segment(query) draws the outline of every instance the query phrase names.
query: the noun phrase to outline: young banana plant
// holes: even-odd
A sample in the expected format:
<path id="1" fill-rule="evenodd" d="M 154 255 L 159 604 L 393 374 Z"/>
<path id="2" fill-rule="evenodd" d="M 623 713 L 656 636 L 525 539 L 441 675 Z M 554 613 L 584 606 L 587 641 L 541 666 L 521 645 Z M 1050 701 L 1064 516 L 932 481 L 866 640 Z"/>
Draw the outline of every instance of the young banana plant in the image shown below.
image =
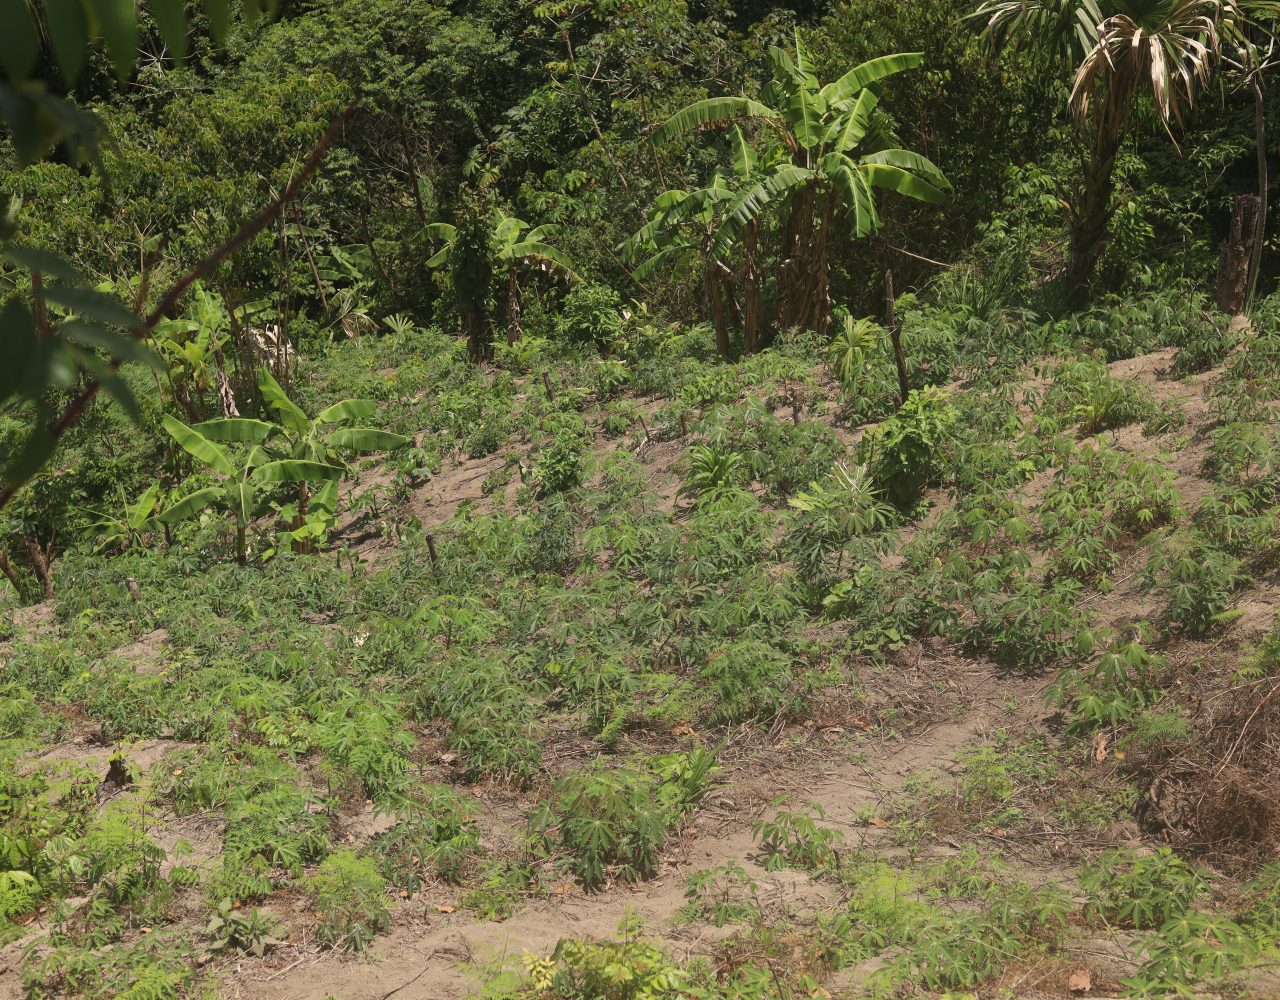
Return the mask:
<path id="1" fill-rule="evenodd" d="M 280 431 L 278 425 L 247 418 L 225 418 L 190 427 L 170 415 L 164 415 L 163 426 L 177 444 L 198 461 L 224 478 L 218 485 L 199 489 L 173 502 L 160 516 L 161 523 L 171 525 L 193 518 L 207 507 L 213 506 L 231 515 L 235 522 L 237 561 L 243 565 L 247 559 L 247 530 L 258 509 L 258 486 L 294 481 L 302 487 L 309 482 L 325 481 L 336 482 L 344 472 L 343 467 L 320 462 L 295 459 L 273 459 L 263 443 Z M 237 442 L 251 446 L 247 454 L 239 460 L 214 437 L 226 442 Z"/>
<path id="2" fill-rule="evenodd" d="M 641 282 L 658 269 L 701 261 L 704 303 L 716 334 L 717 348 L 722 357 L 728 357 L 731 347 L 725 306 L 744 326 L 744 350 L 749 354 L 763 346 L 759 278 L 757 264 L 758 220 L 750 220 L 744 229 L 742 278 L 746 300 L 740 309 L 736 296 L 737 277 L 722 255 L 713 253 L 719 228 L 728 212 L 735 208 L 742 188 L 752 180 L 760 163 L 757 155 L 737 126 L 732 133 L 734 154 L 731 169 L 717 168 L 707 186 L 696 190 L 672 189 L 657 197 L 648 222 L 619 248 L 634 257 L 644 257 L 632 276 Z"/>
<path id="3" fill-rule="evenodd" d="M 160 486 L 157 482 L 150 487 L 133 502 L 129 503 L 123 489 L 120 489 L 121 509 L 119 515 L 102 510 L 83 508 L 86 512 L 99 518 L 87 526 L 99 538 L 94 554 L 99 554 L 113 547 L 127 548 L 140 543 L 142 534 L 162 527 L 156 508 L 160 499 Z"/>
<path id="4" fill-rule="evenodd" d="M 407 437 L 370 426 L 353 425 L 372 417 L 378 407 L 372 400 L 346 399 L 327 407 L 312 418 L 293 402 L 267 368 L 259 371 L 258 387 L 268 405 L 279 417 L 279 435 L 282 446 L 291 458 L 310 462 L 342 465 L 342 454 L 366 454 L 397 449 L 409 443 Z"/>
<path id="5" fill-rule="evenodd" d="M 166 429 L 183 448 L 204 464 L 229 478 L 225 485 L 195 492 L 166 511 L 173 521 L 186 519 L 218 499 L 237 519 L 237 556 L 244 562 L 244 535 L 256 508 L 254 486 L 262 483 L 297 482 L 297 503 L 292 530 L 305 532 L 293 539 L 306 547 L 317 538 L 318 525 L 327 525 L 330 520 L 308 517 L 311 505 L 318 503 L 331 520 L 337 508 L 337 482 L 348 468 L 341 455 L 394 450 L 410 442 L 408 438 L 370 426 L 351 426 L 354 422 L 370 418 L 377 409 L 374 401 L 350 399 L 337 402 L 311 418 L 291 399 L 265 366 L 259 373 L 259 388 L 269 407 L 278 415 L 280 423 L 244 418 L 213 419 L 189 428 L 170 416 L 165 418 Z M 244 465 L 237 469 L 222 444 L 246 444 L 251 447 Z M 323 481 L 325 487 L 313 499 L 310 484 Z"/>
<path id="6" fill-rule="evenodd" d="M 506 321 L 509 346 L 522 336 L 520 293 L 518 280 L 520 267 L 527 262 L 560 269 L 570 281 L 578 280 L 572 260 L 562 251 L 547 242 L 557 231 L 557 227 L 550 225 L 534 227 L 514 216 L 497 211 L 488 238 L 490 258 L 493 266 L 505 272 L 507 287 Z M 421 232 L 426 238 L 443 241 L 444 246 L 426 261 L 428 267 L 439 267 L 450 261 L 457 239 L 457 228 L 447 223 L 432 223 Z"/>

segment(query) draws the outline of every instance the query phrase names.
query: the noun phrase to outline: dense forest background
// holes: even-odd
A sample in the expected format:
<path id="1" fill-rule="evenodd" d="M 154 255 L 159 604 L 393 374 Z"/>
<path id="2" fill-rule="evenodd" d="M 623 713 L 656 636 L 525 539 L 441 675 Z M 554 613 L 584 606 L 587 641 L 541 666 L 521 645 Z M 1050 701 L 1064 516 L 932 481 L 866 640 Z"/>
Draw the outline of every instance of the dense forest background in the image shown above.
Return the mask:
<path id="1" fill-rule="evenodd" d="M 896 76 L 884 89 L 878 126 L 941 167 L 953 189 L 942 205 L 882 197 L 882 228 L 868 238 L 831 240 L 831 301 L 854 316 L 883 314 L 885 271 L 893 270 L 896 291 L 971 297 L 979 309 L 1026 308 L 1050 317 L 1064 310 L 1051 278 L 1061 269 L 1082 141 L 1065 111 L 1071 76 L 1032 54 L 995 53 L 960 0 L 903 5 L 883 0 L 801 5 L 688 3 L 387 3 L 369 2 L 282 3 L 274 23 L 233 24 L 225 45 L 214 45 L 201 14 L 193 14 L 189 59 L 177 65 L 144 10 L 139 66 L 122 81 L 103 52 L 94 50 L 74 80 L 63 80 L 48 54 L 41 75 L 100 116 L 106 136 L 98 166 L 48 160 L 2 173 L 12 231 L 20 242 L 60 253 L 129 302 L 182 273 L 285 187 L 336 114 L 360 97 L 317 175 L 282 213 L 204 281 L 202 302 L 229 328 L 273 327 L 305 353 L 387 328 L 388 319 L 458 333 L 463 327 L 453 272 L 429 264 L 439 249 L 429 226 L 503 211 L 534 226 L 556 225 L 555 245 L 574 263 L 576 283 L 537 264 L 519 276 L 524 331 L 555 340 L 566 293 L 574 292 L 583 308 L 644 309 L 655 321 L 696 322 L 706 318 L 698 267 L 654 268 L 638 281 L 624 247 L 664 190 L 697 188 L 725 158 L 731 137 L 725 128 L 656 143 L 653 132 L 675 111 L 710 94 L 758 94 L 770 72 L 766 52 L 800 38 L 822 81 L 866 60 L 894 51 L 923 51 L 923 68 Z M 1202 92 L 1199 106 L 1172 135 L 1146 101 L 1119 154 L 1111 237 L 1100 262 L 1095 295 L 1173 286 L 1208 291 L 1236 194 L 1258 189 L 1252 96 L 1222 73 Z M 95 504 L 111 482 L 138 486 L 151 457 L 89 450 L 70 461 L 77 473 L 48 492 L 33 488 L 19 514 L 20 534 L 46 544 L 71 505 Z M 236 395 L 256 395 L 252 364 L 226 360 Z M 189 352 L 186 375 L 212 387 L 200 349 L 174 342 L 171 353 Z M 4 451 L 18 452 L 26 425 L 12 413 L 4 422 Z M 179 387 L 189 420 L 208 415 Z M 159 421 L 155 392 L 144 403 L 145 421 Z M 1265 256 L 1262 286 L 1270 287 L 1273 261 Z M 501 326 L 501 293 L 487 304 Z M 72 440 L 90 440 L 92 420 Z"/>

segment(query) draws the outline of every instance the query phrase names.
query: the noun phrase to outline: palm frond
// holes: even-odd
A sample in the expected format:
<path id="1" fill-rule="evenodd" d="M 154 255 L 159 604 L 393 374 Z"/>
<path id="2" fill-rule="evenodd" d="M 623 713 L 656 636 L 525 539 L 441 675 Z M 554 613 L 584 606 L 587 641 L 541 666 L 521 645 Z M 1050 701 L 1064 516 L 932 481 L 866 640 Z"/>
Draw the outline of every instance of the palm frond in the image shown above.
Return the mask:
<path id="1" fill-rule="evenodd" d="M 718 260 L 735 241 L 739 233 L 751 222 L 759 219 L 767 205 L 789 194 L 800 187 L 815 180 L 818 176 L 812 169 L 785 163 L 741 195 L 716 232 L 712 245 L 711 256 Z"/>
<path id="2" fill-rule="evenodd" d="M 690 105 L 673 115 L 653 134 L 655 142 L 664 143 L 679 135 L 705 125 L 724 122 L 739 118 L 757 117 L 776 120 L 779 116 L 776 111 L 764 104 L 745 97 L 726 96 L 702 100 Z"/>
<path id="3" fill-rule="evenodd" d="M 862 89 L 886 77 L 921 66 L 925 58 L 920 51 L 887 55 L 870 60 L 850 70 L 838 79 L 822 88 L 820 94 L 827 105 L 836 105 L 852 98 Z"/>

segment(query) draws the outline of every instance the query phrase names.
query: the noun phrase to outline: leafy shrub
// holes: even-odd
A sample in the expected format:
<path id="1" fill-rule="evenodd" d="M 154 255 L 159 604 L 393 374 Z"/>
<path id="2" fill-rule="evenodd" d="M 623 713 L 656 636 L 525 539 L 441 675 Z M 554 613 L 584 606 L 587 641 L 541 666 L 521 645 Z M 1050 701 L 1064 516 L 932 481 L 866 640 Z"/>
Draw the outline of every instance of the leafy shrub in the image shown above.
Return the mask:
<path id="1" fill-rule="evenodd" d="M 679 496 L 698 496 L 740 486 L 745 483 L 749 475 L 743 456 L 735 451 L 701 445 L 696 445 L 689 451 L 689 472 L 679 489 Z"/>
<path id="2" fill-rule="evenodd" d="M 426 789 L 425 801 L 414 803 L 392 829 L 378 836 L 370 847 L 371 856 L 378 861 L 382 875 L 395 887 L 410 894 L 416 892 L 422 884 L 422 872 L 429 867 L 447 882 L 459 882 L 467 862 L 479 848 L 479 837 L 473 818 L 460 797 L 444 786 Z"/>
<path id="3" fill-rule="evenodd" d="M 1114 377 L 1104 363 L 1092 358 L 1080 358 L 1063 362 L 1054 370 L 1054 381 L 1045 398 L 1043 410 L 1051 416 L 1066 418 L 1079 425 L 1079 435 L 1085 436 L 1143 421 L 1159 412 L 1149 390 L 1140 383 Z"/>
<path id="4" fill-rule="evenodd" d="M 534 835 L 547 849 L 559 849 L 566 867 L 589 889 L 599 888 L 612 875 L 629 882 L 649 877 L 657 872 L 660 851 L 668 833 L 703 795 L 715 770 L 714 755 L 701 749 L 688 754 L 673 754 L 651 760 L 647 768 L 593 768 L 570 775 L 560 781 L 532 819 Z"/>
<path id="5" fill-rule="evenodd" d="M 1071 729 L 1080 732 L 1089 732 L 1099 728 L 1109 728 L 1131 723 L 1148 707 L 1157 701 L 1169 679 L 1169 667 L 1164 657 L 1147 651 L 1137 640 L 1114 643 L 1092 668 L 1066 671 L 1047 694 L 1050 704 L 1069 709 Z"/>
<path id="6" fill-rule="evenodd" d="M 867 558 L 866 546 L 850 546 L 854 540 L 877 536 L 893 522 L 893 509 L 883 502 L 873 487 L 866 466 L 857 466 L 851 470 L 838 462 L 823 479 L 811 483 L 808 490 L 794 495 L 787 503 L 797 511 L 783 544 L 794 560 L 801 580 L 821 599 L 835 586 L 846 568 L 846 560 L 861 562 Z"/>
<path id="7" fill-rule="evenodd" d="M 700 677 L 714 692 L 713 720 L 720 722 L 732 723 L 783 717 L 799 709 L 802 703 L 800 695 L 793 688 L 794 671 L 792 659 L 763 641 L 743 640 L 712 652 L 700 672 Z"/>
<path id="8" fill-rule="evenodd" d="M 769 871 L 777 871 L 789 865 L 810 870 L 829 868 L 839 864 L 837 847 L 843 840 L 842 834 L 837 830 L 819 825 L 817 821 L 825 817 L 824 811 L 815 804 L 811 804 L 812 812 L 797 812 L 781 811 L 768 821 L 761 820 L 753 824 L 752 833 L 765 855 L 765 868 Z"/>
<path id="9" fill-rule="evenodd" d="M 707 919 L 717 928 L 728 924 L 758 919 L 762 913 L 756 883 L 737 862 L 729 862 L 715 868 L 694 873 L 686 881 L 686 903 L 681 912 L 693 919 Z"/>
<path id="10" fill-rule="evenodd" d="M 845 395 L 856 395 L 868 365 L 879 349 L 883 332 L 880 327 L 866 319 L 855 320 L 852 316 L 846 315 L 842 324 L 828 347 L 827 362 Z"/>
<path id="11" fill-rule="evenodd" d="M 205 936 L 211 939 L 210 947 L 212 951 L 223 951 L 261 957 L 280 943 L 273 935 L 274 923 L 269 916 L 256 909 L 241 910 L 236 908 L 231 899 L 222 899 L 205 927 Z"/>
<path id="12" fill-rule="evenodd" d="M 622 326 L 621 300 L 615 291 L 608 286 L 587 282 L 577 284 L 566 294 L 557 324 L 557 335 L 571 341 L 593 344 L 599 348 L 607 350 L 620 338 Z"/>
<path id="13" fill-rule="evenodd" d="M 1204 980 L 1220 980 L 1244 967 L 1256 959 L 1260 951 L 1258 944 L 1246 930 L 1225 916 L 1191 911 L 1175 917 L 1161 926 L 1158 933 L 1142 937 L 1135 948 L 1143 960 L 1135 973 L 1123 980 L 1123 984 L 1135 997 L 1192 996 L 1205 995 L 1195 987 Z"/>
<path id="14" fill-rule="evenodd" d="M 1172 536 L 1153 553 L 1148 571 L 1154 586 L 1165 598 L 1165 616 L 1192 636 L 1202 637 L 1215 627 L 1229 625 L 1241 615 L 1231 609 L 1235 594 L 1248 577 L 1241 560 L 1219 549 L 1197 532 Z"/>
<path id="15" fill-rule="evenodd" d="M 1246 421 L 1229 423 L 1212 431 L 1206 465 L 1220 483 L 1233 485 L 1241 488 L 1267 491 L 1267 495 L 1274 495 L 1276 479 L 1280 474 L 1280 434 L 1272 423 L 1263 421 Z"/>
<path id="16" fill-rule="evenodd" d="M 1206 316 L 1203 322 L 1197 323 L 1184 330 L 1180 342 L 1180 347 L 1172 362 L 1171 373 L 1176 379 L 1206 371 L 1224 361 L 1237 344 L 1239 337 L 1231 328 L 1226 316 L 1219 314 L 1211 318 Z"/>
<path id="17" fill-rule="evenodd" d="M 1196 902 L 1207 894 L 1209 884 L 1205 876 L 1184 862 L 1167 847 L 1158 847 L 1153 854 L 1143 855 L 1124 848 L 1113 848 L 1104 852 L 1096 862 L 1082 867 L 1079 877 L 1081 887 L 1088 895 L 1085 912 L 1113 923 L 1142 930 L 1159 928 L 1171 921 L 1186 916 Z"/>
<path id="18" fill-rule="evenodd" d="M 682 993 L 686 978 L 675 962 L 658 946 L 637 938 L 638 928 L 626 920 L 620 931 L 621 941 L 593 943 L 571 938 L 562 940 L 548 959 L 526 954 L 525 965 L 535 991 L 540 995 L 572 1000 L 653 1000 Z"/>
<path id="19" fill-rule="evenodd" d="M 342 850 L 333 854 L 322 862 L 316 874 L 307 879 L 307 887 L 315 897 L 320 920 L 316 933 L 317 939 L 328 947 L 356 951 L 363 951 L 376 935 L 387 927 L 390 921 L 390 911 L 387 904 L 386 883 L 371 860 L 360 857 L 350 850 Z"/>
<path id="20" fill-rule="evenodd" d="M 553 428 L 551 441 L 539 454 L 532 470 L 533 481 L 542 495 L 549 495 L 573 489 L 582 483 L 584 472 L 584 450 L 589 442 L 589 436 L 583 421 L 577 417 L 566 416 L 558 419 Z"/>
<path id="21" fill-rule="evenodd" d="M 956 419 L 956 414 L 947 393 L 934 387 L 913 390 L 900 410 L 881 424 L 869 429 L 863 438 L 860 459 L 871 468 L 874 480 L 901 509 L 914 505 L 922 490 L 936 477 L 941 465 L 941 453 L 947 442 Z"/>

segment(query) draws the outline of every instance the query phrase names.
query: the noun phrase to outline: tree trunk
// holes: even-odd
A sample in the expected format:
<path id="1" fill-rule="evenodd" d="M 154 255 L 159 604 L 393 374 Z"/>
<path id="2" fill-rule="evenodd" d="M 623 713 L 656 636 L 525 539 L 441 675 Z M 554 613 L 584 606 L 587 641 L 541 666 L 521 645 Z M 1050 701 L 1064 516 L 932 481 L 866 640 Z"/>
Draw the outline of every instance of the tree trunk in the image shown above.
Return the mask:
<path id="1" fill-rule="evenodd" d="M 814 188 L 809 184 L 794 197 L 792 209 L 784 225 L 781 252 L 781 263 L 779 276 L 776 333 L 802 325 L 804 308 L 811 271 L 812 243 L 814 228 Z"/>
<path id="2" fill-rule="evenodd" d="M 886 271 L 885 280 L 886 313 L 885 326 L 889 332 L 898 376 L 900 395 L 899 408 L 906 403 L 910 391 L 908 373 L 905 353 L 901 340 L 901 331 L 896 321 L 895 312 L 895 297 L 892 271 Z"/>
<path id="3" fill-rule="evenodd" d="M 246 526 L 237 519 L 236 532 L 236 552 L 237 562 L 242 566 L 247 563 Z"/>
<path id="4" fill-rule="evenodd" d="M 521 319 L 521 312 L 517 279 L 517 271 L 515 266 L 509 266 L 508 271 L 507 335 L 507 341 L 509 345 L 514 345 L 520 338 L 522 334 Z"/>
<path id="5" fill-rule="evenodd" d="M 1114 170 L 1121 137 L 1120 129 L 1098 127 L 1090 157 L 1084 163 L 1084 186 L 1073 212 L 1069 254 L 1065 276 L 1068 296 L 1075 305 L 1088 301 L 1098 261 L 1106 240 L 1111 213 L 1111 201 L 1114 189 Z"/>
<path id="6" fill-rule="evenodd" d="M 816 230 L 813 236 L 813 248 L 810 264 L 810 288 L 803 328 L 822 334 L 826 332 L 830 315 L 829 266 L 828 245 L 835 204 L 835 194 L 828 193 L 823 200 Z"/>
<path id="7" fill-rule="evenodd" d="M 484 308 L 474 305 L 469 305 L 463 308 L 463 322 L 468 338 L 469 355 L 472 362 L 479 363 L 487 359 L 491 354 L 491 333 L 487 316 Z"/>
<path id="8" fill-rule="evenodd" d="M 0 572 L 11 584 L 21 597 L 22 591 L 20 580 L 10 561 L 8 552 L 6 548 L 0 546 Z"/>
<path id="9" fill-rule="evenodd" d="M 1221 310 L 1231 315 L 1239 315 L 1245 309 L 1250 281 L 1251 264 L 1256 246 L 1260 201 L 1258 195 L 1246 194 L 1237 197 L 1228 236 L 1220 245 L 1220 256 L 1215 289 L 1216 303 Z"/>
<path id="10" fill-rule="evenodd" d="M 308 485 L 305 481 L 298 484 L 298 514 L 293 518 L 290 526 L 291 530 L 296 531 L 302 527 L 305 521 L 308 511 L 310 496 Z M 294 540 L 292 546 L 293 552 L 301 554 L 311 553 L 311 540 Z"/>
<path id="11" fill-rule="evenodd" d="M 1254 99 L 1255 136 L 1257 156 L 1258 182 L 1258 198 L 1259 202 L 1249 272 L 1248 286 L 1245 303 L 1245 312 L 1251 312 L 1256 296 L 1261 267 L 1262 254 L 1264 249 L 1268 202 L 1269 173 L 1266 149 L 1265 108 L 1264 94 L 1256 72 L 1251 82 Z"/>
<path id="12" fill-rule="evenodd" d="M 417 214 L 421 225 L 425 227 L 428 223 L 427 215 L 422 200 L 418 172 L 407 129 L 402 119 L 397 117 L 396 122 L 409 176 Z"/>
<path id="13" fill-rule="evenodd" d="M 747 224 L 744 240 L 744 275 L 745 295 L 744 348 L 746 355 L 754 354 L 763 347 L 761 332 L 761 323 L 763 312 L 760 294 L 757 254 L 758 250 L 758 224 L 754 221 Z"/>
<path id="14" fill-rule="evenodd" d="M 33 538 L 23 538 L 34 573 L 42 586 L 45 599 L 52 599 L 54 593 L 52 579 L 51 565 L 53 549 L 53 539 L 49 541 L 43 549 Z"/>
<path id="15" fill-rule="evenodd" d="M 709 315 L 715 331 L 717 350 L 721 358 L 729 358 L 730 342 L 725 316 L 718 262 L 709 260 L 704 268 L 704 294 Z"/>

